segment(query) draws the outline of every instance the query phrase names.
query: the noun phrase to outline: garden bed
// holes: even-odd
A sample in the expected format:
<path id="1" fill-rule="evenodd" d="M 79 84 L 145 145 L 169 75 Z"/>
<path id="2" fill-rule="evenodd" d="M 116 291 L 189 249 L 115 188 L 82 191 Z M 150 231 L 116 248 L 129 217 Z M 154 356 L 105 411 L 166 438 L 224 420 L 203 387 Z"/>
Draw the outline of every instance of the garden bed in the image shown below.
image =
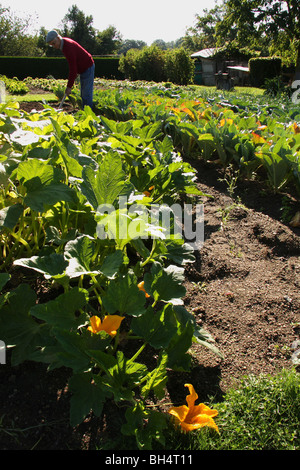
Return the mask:
<path id="1" fill-rule="evenodd" d="M 210 395 L 218 399 L 245 374 L 274 373 L 291 366 L 292 343 L 299 338 L 300 312 L 299 289 L 300 285 L 299 242 L 300 230 L 281 222 L 283 204 L 281 195 L 274 196 L 268 193 L 256 182 L 241 183 L 236 191 L 234 200 L 228 195 L 227 184 L 218 180 L 223 178 L 223 172 L 212 164 L 190 162 L 196 167 L 199 188 L 214 197 L 205 201 L 205 243 L 203 249 L 196 254 L 198 260 L 186 270 L 186 290 L 185 305 L 194 312 L 198 323 L 204 326 L 213 337 L 224 358 L 223 360 L 199 345 L 193 347 L 193 367 L 190 373 L 170 373 L 165 399 L 160 402 L 161 411 L 167 411 L 171 402 L 177 405 L 184 404 L 186 392 L 184 384 L 188 382 L 193 383 L 201 401 L 206 401 Z M 102 419 L 89 416 L 81 426 L 72 429 L 69 424 L 69 394 L 67 386 L 68 370 L 58 370 L 46 373 L 46 366 L 34 363 L 25 363 L 13 369 L 8 364 L 0 368 L 1 389 L 0 414 L 3 418 L 2 425 L 5 432 L 1 432 L 1 449 L 91 449 L 108 433 L 119 432 L 121 411 L 112 405 L 107 407 Z M 222 217 L 227 209 L 235 203 L 238 196 L 242 205 L 234 205 L 226 222 Z M 41 285 L 39 295 L 48 296 Z M 29 272 L 19 271 L 20 280 Z"/>
<path id="2" fill-rule="evenodd" d="M 185 403 L 186 392 L 185 383 L 192 383 L 201 401 L 206 402 L 211 396 L 220 401 L 228 389 L 237 384 L 244 375 L 265 373 L 274 375 L 283 368 L 292 368 L 292 344 L 300 335 L 300 299 L 299 295 L 300 279 L 300 228 L 290 226 L 285 215 L 286 206 L 295 213 L 300 209 L 294 194 L 288 193 L 274 194 L 258 181 L 239 180 L 233 193 L 229 193 L 224 171 L 218 164 L 190 159 L 189 163 L 196 169 L 197 185 L 200 190 L 214 197 L 204 198 L 205 241 L 202 250 L 195 252 L 196 262 L 186 267 L 184 305 L 194 313 L 197 324 L 204 327 L 214 339 L 223 357 L 221 358 L 205 347 L 198 344 L 192 346 L 192 367 L 190 372 L 169 372 L 165 397 L 155 404 L 164 414 L 172 404 L 177 406 Z M 27 362 L 11 368 L 8 354 L 7 365 L 0 365 L 1 390 L 0 395 L 0 449 L 64 450 L 95 449 L 100 442 L 111 443 L 114 436 L 119 435 L 124 410 L 109 402 L 105 406 L 102 416 L 98 418 L 91 413 L 80 426 L 71 427 L 69 423 L 70 401 L 70 392 L 67 385 L 70 374 L 68 369 L 62 368 L 47 372 L 47 366 L 39 363 Z M 11 284 L 16 286 L 25 281 L 33 286 L 39 298 L 45 301 L 56 295 L 39 277 L 25 269 L 18 267 L 12 271 Z M 39 102 L 22 102 L 19 107 L 26 112 L 40 111 L 45 107 Z M 73 112 L 73 107 L 66 102 L 63 110 Z M 147 348 L 142 358 L 147 362 Z"/>

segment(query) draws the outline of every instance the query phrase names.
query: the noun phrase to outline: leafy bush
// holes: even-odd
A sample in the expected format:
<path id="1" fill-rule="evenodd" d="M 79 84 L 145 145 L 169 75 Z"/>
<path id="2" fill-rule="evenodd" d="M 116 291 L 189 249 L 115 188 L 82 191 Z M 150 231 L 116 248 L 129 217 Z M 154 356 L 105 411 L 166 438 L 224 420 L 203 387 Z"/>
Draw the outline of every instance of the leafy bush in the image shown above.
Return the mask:
<path id="1" fill-rule="evenodd" d="M 165 58 L 165 68 L 167 79 L 171 82 L 180 85 L 187 85 L 193 83 L 194 69 L 195 68 L 194 63 L 189 54 L 182 48 L 178 49 L 171 49 L 166 51 Z"/>
<path id="2" fill-rule="evenodd" d="M 123 69 L 123 63 L 127 63 L 127 55 L 122 57 L 120 60 L 120 69 L 124 74 L 126 69 L 131 79 L 137 79 L 149 81 L 154 81 L 159 82 L 165 80 L 164 69 L 164 52 L 157 46 L 144 47 L 141 51 L 134 50 L 136 51 L 129 56 L 129 61 Z"/>
<path id="3" fill-rule="evenodd" d="M 261 57 L 259 58 L 252 58 L 249 60 L 250 78 L 252 85 L 258 87 L 263 86 L 265 80 L 276 77 L 280 75 L 281 67 L 281 59 L 276 57 Z"/>
<path id="4" fill-rule="evenodd" d="M 130 49 L 126 54 L 126 55 L 121 56 L 120 61 L 119 67 L 120 71 L 124 73 L 125 77 L 130 80 L 134 81 L 139 79 L 138 72 L 136 65 L 138 57 L 140 53 L 141 52 L 137 49 Z"/>
<path id="5" fill-rule="evenodd" d="M 150 47 L 146 47 L 141 50 L 133 49 L 129 50 L 126 55 L 123 55 L 120 60 L 120 70 L 124 73 L 125 77 L 131 80 L 142 80 L 159 82 L 164 81 L 169 81 L 181 85 L 186 85 L 192 83 L 193 79 L 194 64 L 192 60 L 183 48 L 176 50 L 169 50 L 165 51 L 154 45 Z"/>
<path id="6" fill-rule="evenodd" d="M 17 95 L 26 94 L 29 90 L 29 89 L 26 84 L 26 83 L 20 81 L 15 77 L 10 79 L 3 75 L 1 75 L 0 78 L 3 81 L 8 92 L 12 94 L 19 94 Z"/>
<path id="7" fill-rule="evenodd" d="M 290 97 L 291 93 L 291 88 L 286 85 L 282 80 L 280 76 L 277 76 L 277 77 L 266 79 L 264 85 L 265 90 L 265 94 L 274 97 L 283 96 Z"/>

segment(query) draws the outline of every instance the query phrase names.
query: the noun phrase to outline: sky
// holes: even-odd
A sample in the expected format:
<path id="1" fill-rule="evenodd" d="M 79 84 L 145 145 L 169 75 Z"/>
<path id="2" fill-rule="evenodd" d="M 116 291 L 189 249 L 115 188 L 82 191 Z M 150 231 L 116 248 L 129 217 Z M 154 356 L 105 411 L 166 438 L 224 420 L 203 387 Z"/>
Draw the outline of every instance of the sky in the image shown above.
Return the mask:
<path id="1" fill-rule="evenodd" d="M 87 16 L 93 16 L 93 27 L 100 32 L 112 25 L 120 32 L 123 40 L 128 39 L 142 40 L 149 45 L 158 38 L 166 42 L 175 41 L 185 35 L 186 29 L 195 25 L 196 14 L 202 15 L 203 9 L 209 10 L 215 6 L 215 0 L 189 0 L 177 2 L 173 0 L 149 0 L 145 1 L 139 0 L 51 0 L 44 2 L 40 0 L 0 0 L 0 6 L 7 7 L 19 18 L 31 16 L 33 26 L 29 33 L 38 32 L 43 25 L 48 30 L 58 28 L 63 18 L 67 13 L 69 8 L 75 4 Z"/>

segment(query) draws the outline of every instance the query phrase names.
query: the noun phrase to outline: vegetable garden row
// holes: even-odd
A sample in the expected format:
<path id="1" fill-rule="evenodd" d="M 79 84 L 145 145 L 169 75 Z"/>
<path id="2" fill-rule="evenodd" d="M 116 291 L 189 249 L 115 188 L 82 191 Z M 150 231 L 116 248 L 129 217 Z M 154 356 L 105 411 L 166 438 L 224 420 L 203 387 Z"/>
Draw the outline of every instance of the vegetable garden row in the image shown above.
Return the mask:
<path id="1" fill-rule="evenodd" d="M 232 163 L 246 179 L 256 177 L 266 180 L 272 191 L 278 191 L 288 185 L 294 193 L 300 195 L 300 111 L 291 102 L 267 103 L 265 98 L 250 99 L 229 95 L 210 94 L 200 97 L 196 87 L 176 87 L 165 84 L 136 85 L 125 82 L 95 92 L 95 110 L 88 108 L 69 114 L 45 104 L 43 111 L 28 113 L 20 111 L 18 103 L 9 102 L 0 104 L 0 287 L 0 338 L 11 350 L 11 363 L 16 366 L 26 360 L 49 364 L 49 370 L 62 367 L 70 368 L 69 388 L 72 393 L 70 413 L 71 425 L 76 426 L 92 411 L 99 417 L 107 400 L 128 405 L 122 431 L 124 435 L 134 436 L 140 448 L 151 448 L 153 439 L 163 445 L 168 416 L 146 405 L 148 399 L 160 399 L 164 396 L 168 370 L 188 371 L 191 361 L 189 350 L 193 342 L 198 342 L 219 353 L 210 335 L 197 325 L 196 319 L 184 306 L 184 269 L 195 260 L 193 247 L 175 232 L 177 221 L 170 208 L 176 203 L 201 203 L 203 194 L 198 190 L 194 169 L 184 158 L 202 158 L 226 166 Z M 32 282 L 24 282 L 12 289 L 11 280 L 21 268 L 39 277 L 51 294 L 49 300 L 40 303 Z M 81 100 L 76 90 L 71 98 L 74 105 Z M 164 216 L 166 210 L 172 230 L 167 231 Z M 145 359 L 151 357 L 151 368 Z"/>

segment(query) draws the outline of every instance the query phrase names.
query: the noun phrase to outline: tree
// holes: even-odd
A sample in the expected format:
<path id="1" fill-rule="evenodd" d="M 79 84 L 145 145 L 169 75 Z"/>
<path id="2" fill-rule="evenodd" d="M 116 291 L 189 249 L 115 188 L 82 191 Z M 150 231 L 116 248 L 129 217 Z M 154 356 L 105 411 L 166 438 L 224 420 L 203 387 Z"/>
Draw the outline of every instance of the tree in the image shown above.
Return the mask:
<path id="1" fill-rule="evenodd" d="M 131 49 L 142 49 L 142 48 L 147 46 L 146 42 L 139 40 L 135 40 L 127 39 L 123 41 L 118 51 L 118 54 L 125 54 Z"/>
<path id="2" fill-rule="evenodd" d="M 217 26 L 216 32 L 218 37 L 228 38 L 233 29 L 236 33 L 236 40 L 239 45 L 249 44 L 249 40 L 254 41 L 262 41 L 266 43 L 270 46 L 275 44 L 283 38 L 288 39 L 289 48 L 296 50 L 296 73 L 300 75 L 300 5 L 299 0 L 227 0 L 225 3 L 225 14 L 223 19 Z"/>
<path id="3" fill-rule="evenodd" d="M 115 27 L 110 25 L 110 26 L 101 32 L 98 32 L 96 37 L 95 54 L 99 55 L 103 55 L 116 54 L 122 43 L 121 35 L 116 29 Z"/>
<path id="4" fill-rule="evenodd" d="M 157 40 L 153 41 L 151 45 L 154 46 L 156 46 L 163 50 L 167 50 L 168 49 L 168 45 L 167 44 L 164 40 L 160 39 L 155 39 Z"/>
<path id="5" fill-rule="evenodd" d="M 96 33 L 94 27 L 92 26 L 93 20 L 93 16 L 86 16 L 75 4 L 69 8 L 67 13 L 63 19 L 62 23 L 63 25 L 63 36 L 67 36 L 79 43 L 83 47 L 91 53 L 94 53 L 95 45 L 95 39 Z"/>
<path id="6" fill-rule="evenodd" d="M 216 26 L 223 18 L 225 10 L 225 4 L 224 0 L 221 5 L 217 5 L 213 8 L 209 10 L 204 9 L 202 15 L 196 15 L 196 21 L 195 26 L 191 27 L 187 29 L 185 37 L 183 39 L 183 47 L 188 48 L 191 52 L 195 52 L 205 48 L 211 48 L 215 47 L 217 43 L 216 30 Z"/>
<path id="7" fill-rule="evenodd" d="M 33 20 L 31 17 L 25 17 L 21 19 L 14 14 L 10 8 L 3 8 L 0 4 L 0 55 L 22 56 L 30 56 L 41 55 L 42 51 L 38 49 L 37 38 L 26 34 L 26 32 Z"/>

